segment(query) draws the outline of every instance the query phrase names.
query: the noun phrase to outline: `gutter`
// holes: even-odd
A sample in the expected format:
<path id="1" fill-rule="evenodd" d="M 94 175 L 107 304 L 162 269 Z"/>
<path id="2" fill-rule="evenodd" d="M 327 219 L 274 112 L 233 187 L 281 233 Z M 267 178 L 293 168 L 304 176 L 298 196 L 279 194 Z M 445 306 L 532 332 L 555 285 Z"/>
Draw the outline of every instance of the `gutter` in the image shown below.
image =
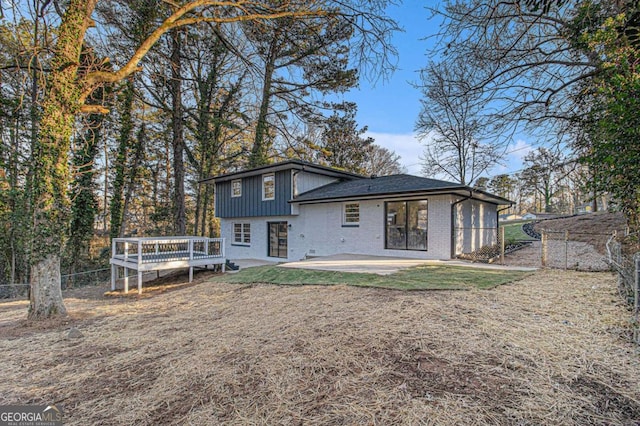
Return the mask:
<path id="1" fill-rule="evenodd" d="M 364 200 L 387 199 L 426 196 L 451 194 L 465 196 L 459 193 L 469 192 L 471 194 L 470 198 L 496 205 L 513 205 L 513 201 L 482 191 L 476 190 L 467 186 L 450 186 L 433 189 L 417 189 L 409 191 L 400 191 L 367 193 L 365 192 L 346 195 L 313 198 L 295 199 L 288 200 L 289 203 L 310 204 L 317 204 L 356 200 Z M 480 194 L 492 199 L 486 200 L 473 195 L 474 194 Z M 305 195 L 318 189 L 316 188 L 299 195 Z"/>
<path id="2" fill-rule="evenodd" d="M 357 194 L 338 196 L 327 198 L 294 199 L 288 200 L 289 203 L 310 204 L 318 204 L 338 202 L 354 200 L 367 200 L 390 199 L 403 199 L 409 197 L 417 197 L 439 195 L 446 195 L 450 194 L 464 196 L 462 193 L 471 192 L 475 194 L 477 191 L 466 188 L 442 188 L 434 190 L 419 190 L 403 192 L 389 192 L 370 194 Z M 493 197 L 495 200 L 484 200 L 480 198 L 475 198 L 481 201 L 496 205 L 503 205 L 512 202 L 506 199 L 507 203 L 501 203 L 502 197 Z"/>
<path id="3" fill-rule="evenodd" d="M 454 230 L 455 212 L 454 212 L 456 205 L 457 205 L 472 198 L 473 196 L 473 190 L 469 189 L 469 195 L 451 204 L 451 247 L 450 245 L 451 251 L 451 259 L 455 258 L 455 241 Z"/>

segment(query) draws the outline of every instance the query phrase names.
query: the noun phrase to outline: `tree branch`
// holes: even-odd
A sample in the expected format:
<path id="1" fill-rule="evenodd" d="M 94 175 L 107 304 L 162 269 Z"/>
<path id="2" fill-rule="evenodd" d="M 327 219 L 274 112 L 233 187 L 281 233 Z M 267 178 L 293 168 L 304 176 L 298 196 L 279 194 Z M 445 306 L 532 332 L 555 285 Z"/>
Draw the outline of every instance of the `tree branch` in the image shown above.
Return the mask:
<path id="1" fill-rule="evenodd" d="M 172 29 L 204 22 L 221 24 L 228 23 L 289 17 L 305 18 L 306 17 L 321 16 L 327 14 L 321 9 L 315 10 L 301 7 L 297 10 L 287 10 L 286 5 L 276 9 L 270 10 L 262 2 L 246 1 L 228 1 L 196 0 L 188 3 L 178 9 L 169 17 L 143 41 L 127 63 L 120 69 L 112 72 L 96 71 L 88 73 L 83 80 L 84 89 L 79 101 L 82 105 L 98 84 L 113 83 L 121 80 L 141 69 L 139 63 L 159 39 L 168 31 Z M 184 16 L 201 8 L 209 7 L 221 8 L 229 8 L 239 13 L 231 16 L 199 16 L 184 18 Z M 254 8 L 259 11 L 252 12 Z"/>

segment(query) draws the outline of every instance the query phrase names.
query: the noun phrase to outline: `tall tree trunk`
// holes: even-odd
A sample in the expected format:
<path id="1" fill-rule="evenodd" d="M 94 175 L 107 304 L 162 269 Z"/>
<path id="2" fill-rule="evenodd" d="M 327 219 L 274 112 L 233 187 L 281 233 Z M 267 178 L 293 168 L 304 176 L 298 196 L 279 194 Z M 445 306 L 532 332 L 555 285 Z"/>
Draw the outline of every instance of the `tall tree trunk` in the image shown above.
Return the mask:
<path id="1" fill-rule="evenodd" d="M 173 29 L 171 32 L 172 49 L 171 62 L 171 77 L 170 86 L 172 98 L 172 126 L 173 136 L 172 140 L 173 158 L 174 184 L 173 202 L 174 220 L 174 230 L 177 235 L 186 235 L 186 218 L 185 201 L 184 178 L 185 173 L 184 164 L 183 110 L 182 101 L 182 92 L 181 87 L 182 83 L 181 70 L 182 66 L 181 59 L 181 29 Z"/>
<path id="2" fill-rule="evenodd" d="M 32 201 L 30 217 L 32 221 L 30 262 L 31 270 L 29 318 L 33 319 L 66 314 L 61 292 L 60 258 L 66 232 L 69 204 L 67 192 L 69 178 L 68 167 L 68 156 L 75 115 L 79 109 L 80 88 L 76 83 L 80 55 L 85 33 L 92 22 L 90 17 L 98 0 L 71 0 L 57 32 L 58 37 L 51 64 L 51 72 L 48 79 L 47 92 L 43 104 L 43 112 L 39 130 L 39 136 L 35 146 L 31 185 L 29 189 Z"/>
<path id="3" fill-rule="evenodd" d="M 218 138 L 219 130 L 224 120 L 222 113 L 229 99 L 233 97 L 236 91 L 233 87 L 229 92 L 226 99 L 217 111 L 212 111 L 212 105 L 220 103 L 213 101 L 215 90 L 218 80 L 218 67 L 219 63 L 216 59 L 206 76 L 198 80 L 199 101 L 198 108 L 199 112 L 196 136 L 200 154 L 200 160 L 198 166 L 198 181 L 210 177 L 211 166 L 220 146 Z M 206 184 L 198 184 L 196 192 L 196 201 L 194 231 L 195 235 L 205 236 L 206 203 L 204 195 L 210 185 Z"/>
<path id="4" fill-rule="evenodd" d="M 133 80 L 129 79 L 126 83 L 123 91 L 121 95 L 120 118 L 121 124 L 118 148 L 115 165 L 115 174 L 113 182 L 112 195 L 110 206 L 110 238 L 123 237 L 125 230 L 122 226 L 124 213 L 123 203 L 123 197 L 126 175 L 128 158 L 128 154 L 131 144 L 131 134 L 133 130 L 133 121 L 132 114 L 133 108 L 134 86 Z"/>
<path id="5" fill-rule="evenodd" d="M 261 103 L 257 120 L 253 146 L 249 160 L 249 167 L 257 167 L 268 163 L 268 150 L 269 148 L 267 139 L 269 128 L 267 118 L 269 110 L 271 91 L 273 80 L 273 75 L 275 72 L 275 64 L 278 46 L 275 38 L 273 43 L 271 43 L 269 53 L 266 60 Z"/>
<path id="6" fill-rule="evenodd" d="M 21 163 L 19 155 L 20 151 L 20 125 L 19 114 L 16 114 L 15 125 L 10 127 L 11 151 L 8 157 L 8 177 L 9 187 L 8 196 L 9 198 L 8 203 L 11 223 L 9 229 L 9 241 L 11 256 L 9 279 L 9 284 L 24 283 L 26 280 L 26 274 L 23 267 L 18 269 L 18 258 L 23 259 L 25 251 L 24 248 L 24 230 L 26 227 L 24 221 L 24 198 L 22 192 L 19 187 L 19 164 Z M 17 274 L 20 269 L 21 273 Z"/>
<path id="7" fill-rule="evenodd" d="M 69 237 L 66 251 L 70 265 L 69 273 L 75 272 L 80 260 L 87 257 L 91 239 L 93 235 L 95 218 L 97 213 L 98 203 L 95 191 L 94 178 L 97 172 L 94 166 L 96 157 L 98 155 L 101 136 L 102 124 L 105 118 L 104 114 L 91 114 L 87 119 L 88 127 L 81 141 L 82 145 L 75 153 L 73 160 L 75 171 L 74 183 L 72 189 L 71 225 L 69 229 Z"/>
<path id="8" fill-rule="evenodd" d="M 104 149 L 104 166 L 103 199 L 103 208 L 102 221 L 103 219 L 102 229 L 106 236 L 107 227 L 108 219 L 107 221 L 108 203 L 109 199 L 108 195 L 109 181 L 109 163 L 108 146 L 105 142 L 103 149 Z"/>
<path id="9" fill-rule="evenodd" d="M 145 128 L 143 123 L 137 135 L 135 149 L 131 163 L 129 167 L 128 181 L 124 199 L 122 221 L 121 226 L 121 230 L 126 229 L 127 223 L 127 215 L 130 204 L 138 178 L 140 167 L 144 158 L 144 144 L 146 136 Z"/>
<path id="10" fill-rule="evenodd" d="M 38 138 L 40 115 L 38 104 L 39 80 L 40 76 L 39 72 L 40 68 L 39 53 L 39 41 L 40 35 L 39 31 L 40 17 L 44 11 L 40 2 L 36 1 L 34 7 L 37 15 L 34 20 L 33 35 L 33 49 L 35 53 L 33 60 L 31 75 L 31 79 L 30 98 L 31 102 L 29 110 L 30 122 L 30 141 L 29 166 L 26 177 L 27 185 L 33 187 L 34 171 L 37 167 L 34 158 Z M 34 194 L 31 190 L 27 190 L 25 196 L 25 200 L 29 209 L 34 202 L 33 198 Z M 31 264 L 30 255 L 29 250 L 26 250 L 26 259 L 27 263 Z"/>

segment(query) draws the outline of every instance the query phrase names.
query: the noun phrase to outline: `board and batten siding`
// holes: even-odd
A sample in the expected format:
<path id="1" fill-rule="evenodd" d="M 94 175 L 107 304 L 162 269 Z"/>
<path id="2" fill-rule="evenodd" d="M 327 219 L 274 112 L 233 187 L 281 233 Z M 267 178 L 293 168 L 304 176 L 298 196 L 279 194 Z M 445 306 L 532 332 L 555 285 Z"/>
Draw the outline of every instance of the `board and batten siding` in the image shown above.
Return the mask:
<path id="1" fill-rule="evenodd" d="M 263 175 L 250 176 L 242 178 L 242 195 L 239 197 L 231 197 L 231 180 L 222 182 L 216 182 L 215 187 L 215 208 L 216 216 L 222 218 L 233 218 L 267 216 L 285 216 L 291 214 L 291 207 L 288 202 L 291 198 L 291 174 L 289 170 L 285 170 L 275 172 L 275 199 L 262 201 L 262 181 Z"/>

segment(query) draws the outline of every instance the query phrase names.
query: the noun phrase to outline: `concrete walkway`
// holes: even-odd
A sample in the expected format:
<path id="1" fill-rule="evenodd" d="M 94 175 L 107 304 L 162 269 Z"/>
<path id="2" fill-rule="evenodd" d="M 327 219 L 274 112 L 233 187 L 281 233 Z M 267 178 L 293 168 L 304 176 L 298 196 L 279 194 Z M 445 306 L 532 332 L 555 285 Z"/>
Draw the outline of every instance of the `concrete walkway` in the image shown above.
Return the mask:
<path id="1" fill-rule="evenodd" d="M 441 265 L 458 266 L 482 269 L 523 271 L 533 271 L 538 268 L 532 268 L 513 266 L 506 266 L 491 264 L 473 263 L 457 260 L 445 261 L 403 258 L 350 254 L 339 254 L 329 256 L 314 258 L 293 262 L 284 263 L 277 265 L 281 267 L 346 272 L 371 273 L 382 275 L 387 275 L 395 273 L 402 269 L 423 265 Z"/>

